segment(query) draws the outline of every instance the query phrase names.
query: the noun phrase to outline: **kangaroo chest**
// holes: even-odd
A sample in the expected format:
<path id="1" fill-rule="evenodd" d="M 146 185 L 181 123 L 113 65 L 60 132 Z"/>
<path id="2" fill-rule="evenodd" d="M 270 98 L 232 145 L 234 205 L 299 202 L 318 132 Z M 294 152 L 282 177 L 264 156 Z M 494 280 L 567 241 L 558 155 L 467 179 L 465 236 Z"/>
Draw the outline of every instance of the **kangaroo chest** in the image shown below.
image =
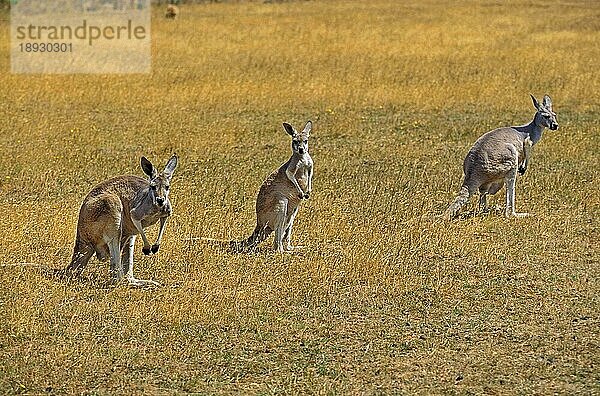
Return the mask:
<path id="1" fill-rule="evenodd" d="M 159 212 L 152 214 L 143 218 L 142 221 L 142 226 L 145 228 L 154 224 L 158 222 L 158 221 L 161 217 L 165 217 L 165 214 L 161 213 L 162 212 Z"/>
<path id="2" fill-rule="evenodd" d="M 309 180 L 310 174 L 313 164 L 312 160 L 310 156 L 306 155 L 298 162 L 298 168 L 295 173 L 296 181 L 297 179 L 299 184 L 305 191 L 308 186 L 308 182 Z"/>
<path id="3" fill-rule="evenodd" d="M 144 229 L 157 223 L 161 218 L 169 216 L 171 211 L 170 204 L 168 201 L 167 204 L 160 210 L 154 210 L 144 216 L 141 220 L 142 226 Z M 137 229 L 134 225 L 132 221 L 130 216 L 125 216 L 123 224 L 123 233 L 127 235 L 136 235 L 139 233 Z"/>

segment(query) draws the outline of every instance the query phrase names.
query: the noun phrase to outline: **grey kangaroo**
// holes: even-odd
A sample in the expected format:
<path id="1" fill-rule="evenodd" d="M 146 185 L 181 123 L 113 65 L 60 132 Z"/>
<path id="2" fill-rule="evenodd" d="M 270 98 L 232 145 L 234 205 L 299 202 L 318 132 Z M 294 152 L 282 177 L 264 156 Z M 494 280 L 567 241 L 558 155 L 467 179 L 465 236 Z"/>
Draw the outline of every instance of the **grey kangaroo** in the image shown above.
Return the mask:
<path id="1" fill-rule="evenodd" d="M 274 249 L 278 252 L 291 251 L 295 248 L 290 244 L 292 228 L 301 200 L 309 198 L 312 190 L 313 162 L 309 154 L 308 141 L 313 122 L 308 121 L 301 132 L 296 131 L 289 123 L 283 123 L 284 130 L 292 137 L 292 154 L 289 160 L 268 176 L 260 188 L 256 203 L 257 226 L 251 236 L 246 241 L 231 241 L 232 250 L 241 251 L 254 248 L 259 243 L 265 240 L 275 230 Z"/>
<path id="2" fill-rule="evenodd" d="M 556 115 L 552 110 L 552 102 L 549 96 L 545 95 L 541 104 L 536 100 L 534 96 L 530 94 L 536 111 L 533 119 L 528 125 L 498 128 L 482 135 L 474 144 L 465 158 L 463 166 L 464 180 L 459 194 L 445 212 L 444 216 L 447 220 L 454 218 L 458 213 L 463 205 L 467 203 L 472 195 L 478 190 L 480 194 L 479 204 L 480 210 L 487 211 L 486 195 L 497 193 L 506 182 L 506 217 L 525 217 L 528 213 L 516 213 L 515 208 L 515 188 L 517 173 L 522 175 L 526 172 L 531 155 L 532 147 L 542 138 L 542 134 L 545 128 L 557 130 L 559 126 L 557 122 Z"/>
<path id="3" fill-rule="evenodd" d="M 100 261 L 105 261 L 110 257 L 110 274 L 113 281 L 118 281 L 125 275 L 130 285 L 136 287 L 160 285 L 155 281 L 135 279 L 133 272 L 133 256 L 136 236 L 140 234 L 144 243 L 142 251 L 146 255 L 158 252 L 164 231 L 167 218 L 172 214 L 172 208 L 169 199 L 169 185 L 178 161 L 177 156 L 173 154 L 160 174 L 146 157 L 141 157 L 141 167 L 148 179 L 129 175 L 112 178 L 97 185 L 85 198 L 80 209 L 75 244 L 71 262 L 62 273 L 67 276 L 80 276 L 94 252 Z M 151 246 L 143 229 L 160 221 L 160 229 L 156 242 Z"/>

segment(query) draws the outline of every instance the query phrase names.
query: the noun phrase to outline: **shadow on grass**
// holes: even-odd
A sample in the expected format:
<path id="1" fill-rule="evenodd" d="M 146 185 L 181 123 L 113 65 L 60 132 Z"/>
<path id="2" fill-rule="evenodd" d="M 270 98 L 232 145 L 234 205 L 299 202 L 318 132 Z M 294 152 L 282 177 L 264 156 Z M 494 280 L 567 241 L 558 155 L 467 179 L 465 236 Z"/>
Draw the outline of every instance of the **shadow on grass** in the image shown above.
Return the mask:
<path id="1" fill-rule="evenodd" d="M 31 266 L 45 278 L 53 282 L 74 286 L 83 286 L 94 289 L 108 290 L 113 289 L 121 284 L 121 282 L 114 284 L 103 276 L 94 273 L 85 275 L 75 276 L 66 274 L 63 268 L 54 268 L 41 265 Z"/>
<path id="2" fill-rule="evenodd" d="M 235 241 L 207 238 L 194 238 L 193 241 L 202 241 L 207 246 L 212 247 L 221 252 L 236 255 L 260 256 L 271 255 L 275 255 L 277 254 L 273 248 L 271 243 L 267 241 L 262 242 L 260 246 L 256 246 L 249 248 L 243 246 L 243 241 Z M 305 247 L 299 246 L 293 250 L 284 252 L 283 255 L 304 255 L 304 251 Z"/>
<path id="3" fill-rule="evenodd" d="M 43 264 L 31 263 L 15 263 L 13 264 L 7 264 L 0 266 L 2 268 L 16 268 L 23 272 L 34 272 L 39 274 L 46 279 L 56 283 L 60 283 L 68 285 L 78 285 L 85 286 L 96 289 L 111 289 L 119 285 L 120 282 L 114 285 L 104 276 L 100 274 L 94 273 L 78 276 L 70 276 L 65 273 L 63 268 L 54 268 Z"/>
<path id="4" fill-rule="evenodd" d="M 467 220 L 475 218 L 479 218 L 498 217 L 504 218 L 504 211 L 502 207 L 498 206 L 490 206 L 486 211 L 482 211 L 475 209 L 470 210 L 461 212 L 454 220 Z"/>

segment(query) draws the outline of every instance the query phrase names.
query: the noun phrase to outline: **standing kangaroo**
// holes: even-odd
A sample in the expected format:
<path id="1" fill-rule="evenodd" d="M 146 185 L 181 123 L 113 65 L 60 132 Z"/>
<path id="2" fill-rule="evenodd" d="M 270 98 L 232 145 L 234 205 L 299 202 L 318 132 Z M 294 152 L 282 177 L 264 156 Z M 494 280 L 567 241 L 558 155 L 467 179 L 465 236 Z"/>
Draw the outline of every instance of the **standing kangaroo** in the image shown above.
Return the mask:
<path id="1" fill-rule="evenodd" d="M 463 164 L 464 180 L 458 196 L 445 212 L 444 217 L 449 220 L 455 217 L 461 208 L 478 189 L 480 193 L 479 210 L 487 210 L 486 196 L 498 192 L 506 182 L 506 217 L 525 217 L 528 213 L 516 213 L 515 208 L 515 188 L 517 172 L 523 175 L 527 169 L 531 155 L 532 147 L 541 139 L 544 128 L 557 130 L 559 126 L 556 119 L 556 115 L 552 110 L 552 102 L 548 94 L 544 96 L 542 104 L 538 103 L 534 96 L 530 94 L 534 106 L 537 110 L 532 121 L 528 125 L 499 128 L 486 133 L 477 140 L 466 156 Z"/>
<path id="2" fill-rule="evenodd" d="M 141 167 L 149 179 L 129 175 L 112 178 L 97 185 L 85 198 L 80 209 L 74 250 L 71 262 L 63 272 L 68 276 L 79 276 L 94 253 L 101 262 L 110 257 L 110 273 L 112 280 L 116 282 L 126 275 L 130 286 L 160 285 L 154 281 L 136 279 L 133 274 L 133 257 L 136 235 L 140 234 L 144 243 L 142 251 L 146 255 L 157 252 L 163 235 L 167 218 L 172 214 L 172 208 L 169 199 L 169 184 L 177 164 L 177 155 L 172 155 L 161 174 L 145 157 L 141 157 Z M 160 230 L 155 244 L 151 246 L 143 229 L 160 221 Z"/>
<path id="3" fill-rule="evenodd" d="M 253 248 L 265 239 L 275 230 L 274 249 L 278 252 L 291 251 L 295 248 L 290 244 L 293 223 L 301 200 L 309 198 L 312 190 L 313 162 L 308 150 L 308 140 L 312 126 L 312 122 L 308 120 L 302 132 L 297 132 L 289 123 L 283 123 L 284 130 L 292 137 L 292 155 L 289 160 L 268 176 L 260 188 L 256 203 L 257 224 L 255 230 L 247 240 L 241 241 L 232 241 L 231 246 L 233 250 L 240 251 Z"/>

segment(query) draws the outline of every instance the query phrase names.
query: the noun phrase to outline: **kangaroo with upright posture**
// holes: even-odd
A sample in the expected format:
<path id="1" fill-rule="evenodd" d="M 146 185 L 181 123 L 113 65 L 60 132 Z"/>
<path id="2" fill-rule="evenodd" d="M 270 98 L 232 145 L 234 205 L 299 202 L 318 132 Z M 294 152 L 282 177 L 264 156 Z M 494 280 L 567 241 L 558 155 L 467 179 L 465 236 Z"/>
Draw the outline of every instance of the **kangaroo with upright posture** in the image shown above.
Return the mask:
<path id="1" fill-rule="evenodd" d="M 308 120 L 302 132 L 297 132 L 289 123 L 283 123 L 284 130 L 292 137 L 292 155 L 289 160 L 268 176 L 260 188 L 256 203 L 257 226 L 251 236 L 246 241 L 231 241 L 232 250 L 241 251 L 254 248 L 259 243 L 265 240 L 275 230 L 274 249 L 278 252 L 291 251 L 295 248 L 291 244 L 291 236 L 292 228 L 301 200 L 309 198 L 312 190 L 313 162 L 308 150 L 308 140 L 312 126 L 312 122 Z"/>
<path id="2" fill-rule="evenodd" d="M 531 95 L 534 106 L 537 110 L 532 121 L 528 125 L 499 128 L 486 133 L 478 139 L 468 153 L 463 163 L 464 180 L 459 194 L 445 212 L 444 217 L 449 220 L 455 217 L 463 205 L 467 203 L 472 195 L 478 190 L 480 194 L 479 204 L 480 210 L 487 211 L 486 195 L 497 193 L 506 182 L 506 217 L 525 217 L 528 213 L 516 213 L 515 208 L 515 188 L 517 173 L 523 175 L 527 169 L 531 155 L 532 147 L 542 138 L 542 134 L 545 128 L 557 130 L 559 126 L 556 119 L 556 115 L 552 110 L 552 102 L 549 96 L 545 95 L 541 104 Z"/>
<path id="3" fill-rule="evenodd" d="M 172 214 L 172 208 L 168 197 L 170 180 L 177 165 L 177 156 L 173 154 L 160 174 L 146 157 L 141 157 L 141 168 L 150 179 L 129 175 L 120 176 L 107 180 L 94 187 L 84 200 L 80 209 L 74 250 L 71 262 L 64 270 L 66 276 L 80 276 L 94 252 L 100 261 L 110 258 L 110 277 L 115 282 L 126 276 L 130 285 L 136 287 L 160 285 L 154 281 L 136 279 L 133 274 L 133 256 L 136 236 L 140 234 L 144 243 L 142 251 L 146 255 L 158 252 L 167 219 Z M 143 229 L 160 221 L 160 229 L 156 242 L 151 246 Z"/>

